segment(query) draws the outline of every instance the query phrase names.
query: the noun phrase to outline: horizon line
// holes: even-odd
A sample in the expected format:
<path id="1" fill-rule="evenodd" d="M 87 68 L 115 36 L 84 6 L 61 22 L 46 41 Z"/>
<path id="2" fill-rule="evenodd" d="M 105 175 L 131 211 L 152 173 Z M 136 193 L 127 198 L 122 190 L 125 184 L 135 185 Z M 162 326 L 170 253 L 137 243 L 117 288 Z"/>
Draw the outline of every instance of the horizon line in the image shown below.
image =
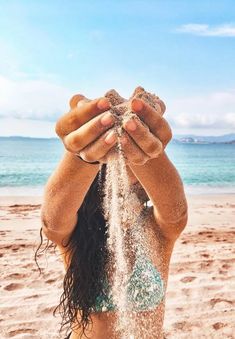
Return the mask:
<path id="1" fill-rule="evenodd" d="M 175 133 L 174 132 L 172 140 L 176 135 L 179 136 L 186 136 L 188 135 L 198 137 L 222 137 L 226 136 L 235 135 L 235 133 L 232 132 L 224 134 L 218 135 L 199 135 L 195 134 L 188 132 L 190 133 L 185 133 L 181 134 Z M 18 138 L 35 139 L 60 139 L 60 138 L 55 136 L 53 137 L 40 137 L 24 136 L 18 135 L 4 136 L 0 135 L 0 138 Z"/>

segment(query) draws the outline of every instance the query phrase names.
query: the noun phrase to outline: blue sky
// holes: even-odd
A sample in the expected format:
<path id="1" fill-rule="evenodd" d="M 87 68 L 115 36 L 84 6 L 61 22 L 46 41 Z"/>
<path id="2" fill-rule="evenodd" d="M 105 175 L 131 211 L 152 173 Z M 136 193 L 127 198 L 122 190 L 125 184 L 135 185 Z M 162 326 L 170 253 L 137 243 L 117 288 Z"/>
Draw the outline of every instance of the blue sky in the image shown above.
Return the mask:
<path id="1" fill-rule="evenodd" d="M 116 88 L 124 98 L 130 96 L 136 86 L 141 85 L 147 90 L 160 96 L 167 105 L 166 119 L 170 122 L 174 134 L 193 133 L 204 135 L 217 135 L 235 131 L 235 0 L 193 1 L 180 0 L 144 1 L 125 0 L 117 1 L 32 1 L 20 0 L 0 1 L 0 135 L 21 135 L 49 137 L 54 135 L 54 124 L 59 117 L 68 110 L 68 100 L 74 93 L 82 93 L 91 98 L 102 96 L 109 88 Z"/>

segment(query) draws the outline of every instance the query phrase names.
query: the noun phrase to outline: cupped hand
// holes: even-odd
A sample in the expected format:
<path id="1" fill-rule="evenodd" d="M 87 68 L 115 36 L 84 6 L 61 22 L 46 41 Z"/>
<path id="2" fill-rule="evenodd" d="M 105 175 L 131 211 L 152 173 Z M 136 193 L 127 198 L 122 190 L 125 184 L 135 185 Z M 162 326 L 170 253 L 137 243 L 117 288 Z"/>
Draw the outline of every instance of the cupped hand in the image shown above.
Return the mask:
<path id="1" fill-rule="evenodd" d="M 151 159 L 156 158 L 161 154 L 172 137 L 172 131 L 167 121 L 163 117 L 166 107 L 163 101 L 159 99 L 155 109 L 153 108 L 143 100 L 134 98 L 131 103 L 131 110 L 137 115 L 128 121 L 124 120 L 122 125 L 123 129 L 123 133 L 120 139 L 124 156 L 126 160 L 127 164 L 142 165 Z M 87 158 L 92 159 L 95 152 L 97 152 L 100 146 L 100 142 L 101 136 L 92 144 L 84 148 L 83 151 Z M 117 151 L 112 147 L 105 155 L 98 160 L 102 163 L 106 163 L 110 157 L 117 157 Z"/>
<path id="2" fill-rule="evenodd" d="M 148 160 L 159 157 L 172 137 L 172 131 L 167 121 L 163 117 L 166 108 L 164 103 L 159 99 L 156 109 L 153 108 L 143 100 L 134 98 L 131 103 L 131 110 L 136 113 L 137 117 L 132 118 L 124 123 L 123 127 L 125 131 L 122 138 L 122 148 L 128 163 L 131 163 L 135 165 L 144 165 Z"/>
<path id="3" fill-rule="evenodd" d="M 110 107 L 108 100 L 104 97 L 93 100 L 90 100 L 79 94 L 74 96 L 70 100 L 70 111 L 62 116 L 56 123 L 55 130 L 57 134 L 63 142 L 64 145 L 67 150 L 82 157 L 86 161 L 91 162 L 99 160 L 104 157 L 117 142 L 117 135 L 114 130 L 109 129 L 115 124 L 115 117 L 108 112 L 106 112 Z"/>

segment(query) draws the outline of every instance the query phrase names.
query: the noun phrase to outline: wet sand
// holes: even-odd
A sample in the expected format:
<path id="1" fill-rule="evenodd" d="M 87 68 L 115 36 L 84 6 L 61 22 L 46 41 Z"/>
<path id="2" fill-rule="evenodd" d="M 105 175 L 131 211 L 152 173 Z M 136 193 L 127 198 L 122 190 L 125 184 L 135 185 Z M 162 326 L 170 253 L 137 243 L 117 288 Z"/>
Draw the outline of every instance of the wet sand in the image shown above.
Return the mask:
<path id="1" fill-rule="evenodd" d="M 219 195 L 188 195 L 189 209 L 189 220 L 187 226 L 176 243 L 170 266 L 170 273 L 166 298 L 166 311 L 164 325 L 165 336 L 170 339 L 185 338 L 234 338 L 235 328 L 235 217 L 235 195 L 229 194 Z M 8 197 L 0 196 L 0 266 L 1 270 L 0 295 L 0 328 L 1 338 L 18 338 L 45 339 L 64 338 L 57 334 L 60 326 L 60 316 L 53 317 L 53 309 L 58 303 L 62 290 L 62 281 L 64 273 L 63 264 L 58 252 L 54 253 L 53 249 L 49 250 L 47 256 L 41 254 L 39 264 L 44 270 L 40 277 L 34 259 L 34 253 L 39 242 L 40 216 L 41 197 Z"/>

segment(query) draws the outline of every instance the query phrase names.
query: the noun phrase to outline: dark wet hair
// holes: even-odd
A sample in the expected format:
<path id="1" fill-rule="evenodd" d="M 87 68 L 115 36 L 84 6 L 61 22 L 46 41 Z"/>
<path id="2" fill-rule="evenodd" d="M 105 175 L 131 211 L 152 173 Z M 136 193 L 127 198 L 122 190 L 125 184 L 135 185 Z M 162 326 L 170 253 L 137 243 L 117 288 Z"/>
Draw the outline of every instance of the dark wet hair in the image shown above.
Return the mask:
<path id="1" fill-rule="evenodd" d="M 87 337 L 85 331 L 92 322 L 90 315 L 92 311 L 92 307 L 95 306 L 96 298 L 104 293 L 103 288 L 103 284 L 106 272 L 106 266 L 108 263 L 107 234 L 107 228 L 102 209 L 102 202 L 103 194 L 101 185 L 105 180 L 106 165 L 103 164 L 100 171 L 95 178 L 88 191 L 82 204 L 77 213 L 77 224 L 72 234 L 68 243 L 65 247 L 70 251 L 70 262 L 63 281 L 63 292 L 61 296 L 59 305 L 54 309 L 53 314 L 55 317 L 57 310 L 61 314 L 62 320 L 60 333 L 67 324 L 70 326 L 75 323 L 75 329 L 81 329 L 81 337 L 83 333 Z M 39 252 L 39 250 L 43 243 L 42 227 L 40 233 L 41 242 L 35 253 L 35 260 L 41 273 L 40 267 L 37 262 L 37 258 L 38 254 L 52 247 L 56 248 L 56 244 L 47 239 L 47 243 L 45 248 Z M 81 320 L 78 323 L 77 312 L 79 312 Z"/>

